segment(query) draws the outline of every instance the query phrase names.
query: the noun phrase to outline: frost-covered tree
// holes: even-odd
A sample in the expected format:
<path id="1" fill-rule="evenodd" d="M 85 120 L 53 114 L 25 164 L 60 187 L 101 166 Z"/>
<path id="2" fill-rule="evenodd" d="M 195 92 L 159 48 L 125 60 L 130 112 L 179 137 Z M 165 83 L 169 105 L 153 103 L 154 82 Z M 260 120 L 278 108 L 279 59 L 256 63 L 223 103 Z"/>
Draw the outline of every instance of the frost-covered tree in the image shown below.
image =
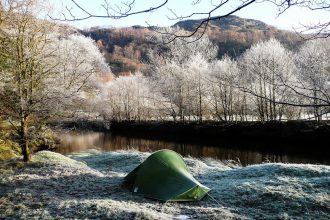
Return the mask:
<path id="1" fill-rule="evenodd" d="M 187 80 L 186 73 L 187 73 L 181 66 L 174 62 L 172 63 L 167 63 L 166 65 L 158 67 L 153 77 L 155 85 L 153 86 L 157 91 L 161 93 L 164 98 L 165 104 L 167 111 L 166 115 L 171 116 L 175 121 L 178 117 L 183 120 L 186 113 L 186 108 L 188 99 L 189 89 L 189 85 L 186 80 Z"/>
<path id="2" fill-rule="evenodd" d="M 241 92 L 237 86 L 240 80 L 240 70 L 236 61 L 227 56 L 212 63 L 209 74 L 210 88 L 209 97 L 212 109 L 213 116 L 219 120 L 224 121 L 233 121 L 235 118 L 240 117 L 239 121 L 240 120 L 246 120 L 248 106 L 247 102 L 247 98 L 245 93 Z"/>
<path id="3" fill-rule="evenodd" d="M 297 82 L 292 86 L 295 90 L 297 94 L 301 96 L 314 107 L 312 108 L 315 119 L 319 121 L 322 119 L 322 115 L 329 111 L 329 107 L 320 107 L 320 105 L 326 105 L 330 106 L 330 61 L 329 57 L 330 51 L 330 39 L 317 39 L 315 40 L 308 41 L 300 48 L 295 57 L 296 63 L 299 69 L 297 78 L 298 78 Z"/>
<path id="4" fill-rule="evenodd" d="M 207 77 L 209 70 L 210 63 L 205 59 L 208 59 L 201 54 L 197 53 L 197 54 L 190 57 L 189 61 L 187 61 L 186 66 L 187 66 L 185 74 L 187 78 L 186 80 L 189 90 L 187 103 L 189 108 L 188 117 L 192 115 L 196 116 L 200 122 L 208 115 L 209 108 L 207 99 L 208 89 L 208 84 Z"/>
<path id="5" fill-rule="evenodd" d="M 72 113 L 83 113 L 87 111 L 89 99 L 93 98 L 97 95 L 96 93 L 100 83 L 101 76 L 112 73 L 108 65 L 107 65 L 103 56 L 99 51 L 94 41 L 90 38 L 75 34 L 73 34 L 66 36 L 54 36 L 53 42 L 47 45 L 49 51 L 53 51 L 55 53 L 44 63 L 55 63 L 56 65 L 52 71 L 54 76 L 45 78 L 45 85 L 52 85 L 44 91 L 43 96 L 46 97 L 47 103 L 50 109 L 54 110 L 58 113 L 68 113 L 72 116 Z"/>
<path id="6" fill-rule="evenodd" d="M 292 93 L 290 93 L 290 89 L 286 86 L 288 82 L 292 82 L 295 81 L 294 75 L 295 67 L 292 53 L 284 48 L 278 40 L 271 39 L 271 40 L 254 45 L 245 52 L 241 60 L 242 71 L 241 78 L 245 78 L 244 83 L 241 87 L 246 91 L 254 96 L 257 108 L 259 120 L 263 121 L 270 120 L 280 120 L 283 115 L 284 107 L 283 103 L 289 102 L 288 100 L 292 98 Z"/>
<path id="7" fill-rule="evenodd" d="M 186 116 L 190 117 L 194 113 L 201 121 L 202 117 L 202 102 L 204 91 L 204 75 L 203 69 L 207 63 L 216 57 L 217 51 L 217 47 L 210 42 L 206 37 L 192 43 L 188 44 L 179 39 L 165 46 L 161 44 L 161 47 L 155 49 L 149 53 L 149 59 L 152 69 L 150 74 L 157 89 L 162 94 L 166 101 L 165 105 L 169 116 L 176 120 L 178 116 L 181 120 L 185 120 Z"/>
<path id="8" fill-rule="evenodd" d="M 32 121 L 39 121 L 47 118 L 51 115 L 60 111 L 65 112 L 65 108 L 86 94 L 91 76 L 101 69 L 107 68 L 104 64 L 102 56 L 96 52 L 97 48 L 91 40 L 76 36 L 66 36 L 60 33 L 61 28 L 54 24 L 44 20 L 38 19 L 35 17 L 39 12 L 40 8 L 37 1 L 31 0 L 29 1 L 14 1 L 22 3 L 20 6 L 6 12 L 6 17 L 5 24 L 1 26 L 0 35 L 0 58 L 1 62 L 0 77 L 0 110 L 13 125 L 16 129 L 19 139 L 19 143 L 22 149 L 22 153 L 25 161 L 30 160 L 29 143 L 29 128 Z"/>
<path id="9" fill-rule="evenodd" d="M 103 108 L 108 110 L 103 110 L 103 114 L 105 114 L 105 117 L 115 121 L 130 120 L 148 120 L 152 119 L 157 118 L 158 108 L 159 103 L 155 93 L 151 92 L 150 87 L 150 83 L 146 77 L 142 76 L 142 74 L 137 73 L 136 75 L 126 76 L 120 76 L 109 82 L 104 85 L 102 98 L 104 103 Z"/>

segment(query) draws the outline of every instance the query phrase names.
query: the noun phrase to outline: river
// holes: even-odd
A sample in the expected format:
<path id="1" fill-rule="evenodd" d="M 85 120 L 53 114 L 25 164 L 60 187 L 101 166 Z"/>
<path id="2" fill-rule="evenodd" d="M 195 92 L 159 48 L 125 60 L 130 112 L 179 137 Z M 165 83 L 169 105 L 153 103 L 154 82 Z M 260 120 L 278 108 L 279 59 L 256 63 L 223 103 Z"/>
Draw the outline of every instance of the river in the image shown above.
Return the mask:
<path id="1" fill-rule="evenodd" d="M 250 143 L 248 148 L 241 143 L 222 143 L 212 146 L 200 144 L 189 144 L 180 142 L 172 141 L 153 140 L 149 139 L 124 136 L 115 134 L 108 132 L 63 132 L 59 134 L 61 142 L 55 150 L 60 153 L 66 154 L 94 149 L 99 150 L 103 152 L 119 150 L 132 150 L 132 149 L 144 152 L 152 152 L 161 149 L 171 149 L 179 153 L 184 156 L 191 156 L 197 158 L 209 157 L 221 160 L 230 160 L 239 161 L 244 166 L 254 164 L 259 164 L 265 162 L 301 163 L 306 164 L 321 164 L 330 165 L 330 159 L 317 153 L 317 155 L 301 152 L 291 153 L 278 152 L 263 150 L 264 151 L 251 150 Z M 267 144 L 264 143 L 265 145 L 264 149 L 267 149 Z"/>

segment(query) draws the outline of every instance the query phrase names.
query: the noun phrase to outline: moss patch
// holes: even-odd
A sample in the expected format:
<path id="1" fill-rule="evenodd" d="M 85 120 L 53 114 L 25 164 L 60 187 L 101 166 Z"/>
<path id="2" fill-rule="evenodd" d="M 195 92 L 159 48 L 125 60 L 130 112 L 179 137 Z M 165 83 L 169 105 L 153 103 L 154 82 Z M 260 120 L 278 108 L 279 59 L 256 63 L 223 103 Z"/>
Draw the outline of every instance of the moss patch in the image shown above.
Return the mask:
<path id="1" fill-rule="evenodd" d="M 0 120 L 0 160 L 8 160 L 17 157 L 22 154 L 18 143 L 19 139 L 18 135 L 11 124 Z M 51 129 L 46 126 L 38 126 L 40 127 L 31 126 L 28 131 L 28 142 L 29 148 L 31 152 L 37 152 L 42 150 L 46 150 L 50 149 L 55 148 L 57 139 L 55 133 Z"/>
<path id="2" fill-rule="evenodd" d="M 11 148 L 11 147 L 4 145 L 0 145 L 0 160 L 8 160 L 14 158 L 18 156 Z"/>
<path id="3" fill-rule="evenodd" d="M 17 143 L 10 141 L 4 141 L 0 139 L 0 161 L 5 160 L 7 160 L 18 157 L 19 155 L 19 148 Z"/>
<path id="4" fill-rule="evenodd" d="M 0 161 L 4 160 L 8 160 L 19 156 L 20 152 L 19 146 L 16 142 L 12 140 L 13 130 L 12 126 L 10 124 L 0 120 Z"/>

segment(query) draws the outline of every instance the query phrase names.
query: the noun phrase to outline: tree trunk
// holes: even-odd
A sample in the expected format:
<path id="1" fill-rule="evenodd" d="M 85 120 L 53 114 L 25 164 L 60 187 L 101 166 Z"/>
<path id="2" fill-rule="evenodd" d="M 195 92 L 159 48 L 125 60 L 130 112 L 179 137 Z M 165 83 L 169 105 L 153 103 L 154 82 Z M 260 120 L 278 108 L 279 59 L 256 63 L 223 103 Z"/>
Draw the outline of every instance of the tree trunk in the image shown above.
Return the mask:
<path id="1" fill-rule="evenodd" d="M 27 126 L 26 122 L 27 116 L 23 116 L 21 117 L 20 128 L 20 146 L 22 151 L 23 159 L 26 162 L 31 160 L 31 156 L 30 151 L 28 147 L 27 136 Z"/>
<path id="2" fill-rule="evenodd" d="M 200 91 L 199 94 L 199 122 L 202 122 L 203 119 L 201 118 L 203 117 L 202 112 L 202 95 Z"/>
<path id="3" fill-rule="evenodd" d="M 23 141 L 22 144 L 21 148 L 22 148 L 23 159 L 26 163 L 27 162 L 31 160 L 31 156 L 30 151 L 28 147 L 28 145 L 26 141 Z"/>
<path id="4" fill-rule="evenodd" d="M 315 87 L 314 90 L 314 116 L 317 123 L 319 125 L 322 119 L 322 117 L 319 112 L 318 101 L 317 97 L 318 99 L 317 90 L 315 86 L 313 87 Z"/>

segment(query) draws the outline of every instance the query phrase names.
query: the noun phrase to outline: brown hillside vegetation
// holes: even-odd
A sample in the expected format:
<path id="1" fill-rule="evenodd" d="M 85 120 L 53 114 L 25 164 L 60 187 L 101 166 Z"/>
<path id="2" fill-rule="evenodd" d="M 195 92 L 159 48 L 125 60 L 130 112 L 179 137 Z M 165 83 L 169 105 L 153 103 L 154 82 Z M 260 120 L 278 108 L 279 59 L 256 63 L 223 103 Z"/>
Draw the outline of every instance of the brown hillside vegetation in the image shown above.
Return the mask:
<path id="1" fill-rule="evenodd" d="M 152 41 L 152 37 L 155 33 L 152 27 L 133 26 L 125 28 L 93 28 L 81 32 L 85 35 L 89 36 L 95 40 L 102 51 L 105 55 L 107 61 L 116 75 L 125 75 L 130 72 L 141 70 L 146 66 L 143 64 L 147 58 L 145 53 L 156 44 Z M 293 32 L 289 31 L 281 30 L 257 20 L 245 19 L 235 16 L 229 16 L 218 21 L 211 21 L 208 27 L 206 33 L 212 42 L 217 44 L 219 48 L 218 57 L 219 58 L 226 54 L 232 57 L 237 57 L 253 44 L 262 41 L 272 38 L 276 38 L 289 49 L 294 49 L 301 43 L 301 38 Z M 200 20 L 186 20 L 178 22 L 174 26 L 188 31 L 192 31 L 199 24 Z"/>

